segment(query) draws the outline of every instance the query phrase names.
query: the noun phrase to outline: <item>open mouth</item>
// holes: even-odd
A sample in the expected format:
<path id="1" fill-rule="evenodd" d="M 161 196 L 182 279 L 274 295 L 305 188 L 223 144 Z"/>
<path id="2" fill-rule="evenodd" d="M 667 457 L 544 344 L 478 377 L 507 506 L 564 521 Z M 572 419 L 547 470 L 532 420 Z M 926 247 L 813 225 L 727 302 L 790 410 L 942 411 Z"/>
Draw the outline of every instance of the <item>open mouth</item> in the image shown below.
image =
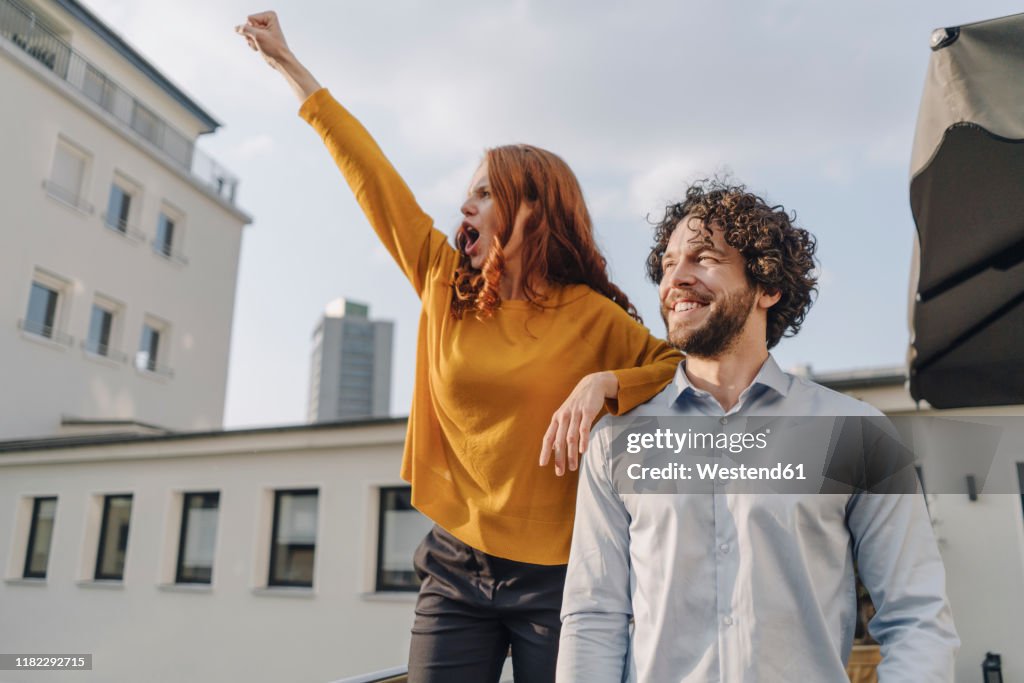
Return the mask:
<path id="1" fill-rule="evenodd" d="M 474 250 L 479 239 L 480 233 L 465 221 L 459 228 L 456 238 L 456 243 L 459 250 L 468 255 Z"/>

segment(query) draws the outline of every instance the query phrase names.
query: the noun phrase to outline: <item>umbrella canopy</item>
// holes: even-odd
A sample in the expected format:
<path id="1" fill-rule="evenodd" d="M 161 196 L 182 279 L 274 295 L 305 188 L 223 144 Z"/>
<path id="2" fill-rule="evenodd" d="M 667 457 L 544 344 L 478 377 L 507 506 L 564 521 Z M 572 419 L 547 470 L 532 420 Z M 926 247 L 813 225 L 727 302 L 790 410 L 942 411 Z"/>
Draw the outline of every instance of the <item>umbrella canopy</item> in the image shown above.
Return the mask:
<path id="1" fill-rule="evenodd" d="M 911 207 L 917 228 L 912 280 L 910 367 L 910 390 L 914 399 L 923 399 L 938 408 L 1024 403 L 1024 14 L 934 31 L 932 53 L 915 135 L 910 188 Z"/>

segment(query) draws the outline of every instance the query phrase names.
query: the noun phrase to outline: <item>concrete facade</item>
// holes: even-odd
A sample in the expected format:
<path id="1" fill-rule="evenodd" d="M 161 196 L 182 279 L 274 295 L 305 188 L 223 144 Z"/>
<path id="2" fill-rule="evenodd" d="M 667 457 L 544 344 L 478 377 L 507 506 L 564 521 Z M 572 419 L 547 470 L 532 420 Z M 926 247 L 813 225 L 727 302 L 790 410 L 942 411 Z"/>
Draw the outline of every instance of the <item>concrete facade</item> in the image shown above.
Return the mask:
<path id="1" fill-rule="evenodd" d="M 970 500 L 965 482 L 962 493 L 927 493 L 929 510 L 946 571 L 947 591 L 962 644 L 957 658 L 956 681 L 981 680 L 980 668 L 987 652 L 1002 653 L 1004 681 L 1024 680 L 1024 658 L 1019 653 L 1019 645 L 1024 639 L 1024 563 L 1024 484 L 1015 468 L 1018 462 L 1024 463 L 1024 452 L 996 461 L 990 471 L 976 473 L 1001 482 L 1016 482 L 1015 493 L 982 494 L 974 501 Z M 1024 417 L 1024 405 L 947 410 L 935 410 L 925 403 L 915 404 L 905 386 L 902 367 L 879 372 L 867 371 L 816 376 L 811 379 L 871 404 L 891 416 L 974 417 Z M 934 466 L 924 453 L 920 462 L 926 491 Z"/>
<path id="2" fill-rule="evenodd" d="M 142 438 L 122 442 L 75 438 L 78 445 L 40 444 L 30 450 L 0 450 L 0 566 L 5 572 L 0 588 L 0 639 L 6 652 L 93 653 L 93 672 L 0 672 L 0 681 L 139 681 L 183 681 L 324 682 L 349 675 L 388 668 L 406 660 L 415 592 L 375 592 L 379 488 L 404 485 L 398 477 L 406 421 L 399 419 L 361 423 Z M 305 588 L 267 586 L 274 491 L 313 488 L 318 494 L 313 586 Z M 220 492 L 211 583 L 207 586 L 174 582 L 183 493 Z M 128 493 L 133 497 L 122 581 L 101 581 L 93 579 L 103 496 Z M 44 579 L 22 578 L 32 497 L 57 496 L 48 570 Z M 428 527 L 425 520 L 412 531 L 421 538 Z"/>
<path id="3" fill-rule="evenodd" d="M 0 350 L 6 373 L 0 388 L 0 439 L 58 434 L 63 420 L 131 420 L 174 430 L 204 430 L 222 426 L 230 336 L 242 229 L 251 219 L 233 203 L 234 180 L 224 171 L 216 177 L 195 172 L 217 166 L 193 147 L 196 137 L 216 123 L 170 86 L 159 84 L 70 11 L 81 6 L 67 0 L 42 0 L 34 4 L 0 0 L 0 124 L 6 132 L 0 167 Z M 29 311 L 35 282 L 58 294 L 51 328 L 41 329 Z M 106 345 L 89 347 L 94 304 L 113 314 Z M 105 216 L 114 182 L 132 194 L 124 222 Z M 145 324 L 161 333 L 154 358 L 137 362 Z M 169 245 L 157 241 L 162 214 L 175 223 Z"/>

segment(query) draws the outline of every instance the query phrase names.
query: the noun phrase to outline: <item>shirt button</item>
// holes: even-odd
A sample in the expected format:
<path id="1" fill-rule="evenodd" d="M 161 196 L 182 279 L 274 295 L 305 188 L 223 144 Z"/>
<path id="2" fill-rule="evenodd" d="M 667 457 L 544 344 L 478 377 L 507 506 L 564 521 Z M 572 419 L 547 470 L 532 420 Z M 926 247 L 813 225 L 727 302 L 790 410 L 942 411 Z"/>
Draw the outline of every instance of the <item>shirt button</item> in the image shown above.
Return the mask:
<path id="1" fill-rule="evenodd" d="M 733 624 L 733 619 L 729 616 L 725 616 L 723 619 L 723 623 L 727 626 L 729 626 Z"/>
<path id="2" fill-rule="evenodd" d="M 727 553 L 729 550 L 729 545 L 725 543 L 724 543 L 719 546 L 720 551 L 723 553 Z"/>
<path id="3" fill-rule="evenodd" d="M 720 420 L 720 424 L 725 425 L 728 423 L 728 418 L 726 417 L 721 417 Z"/>

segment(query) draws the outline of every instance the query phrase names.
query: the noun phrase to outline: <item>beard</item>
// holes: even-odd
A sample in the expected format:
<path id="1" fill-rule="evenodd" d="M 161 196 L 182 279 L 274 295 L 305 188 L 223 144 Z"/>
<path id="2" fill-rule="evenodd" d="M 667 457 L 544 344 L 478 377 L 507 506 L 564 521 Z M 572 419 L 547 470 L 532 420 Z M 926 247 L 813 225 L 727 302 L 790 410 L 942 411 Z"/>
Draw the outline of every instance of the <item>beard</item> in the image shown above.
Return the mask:
<path id="1" fill-rule="evenodd" d="M 687 329 L 681 325 L 674 329 L 670 327 L 668 320 L 668 311 L 662 306 L 662 316 L 665 321 L 668 334 L 668 343 L 675 348 L 689 355 L 700 358 L 717 358 L 727 351 L 734 345 L 748 318 L 753 307 L 756 292 L 753 287 L 748 287 L 740 291 L 721 295 L 708 304 L 711 308 L 710 314 L 703 324 L 694 329 Z"/>

